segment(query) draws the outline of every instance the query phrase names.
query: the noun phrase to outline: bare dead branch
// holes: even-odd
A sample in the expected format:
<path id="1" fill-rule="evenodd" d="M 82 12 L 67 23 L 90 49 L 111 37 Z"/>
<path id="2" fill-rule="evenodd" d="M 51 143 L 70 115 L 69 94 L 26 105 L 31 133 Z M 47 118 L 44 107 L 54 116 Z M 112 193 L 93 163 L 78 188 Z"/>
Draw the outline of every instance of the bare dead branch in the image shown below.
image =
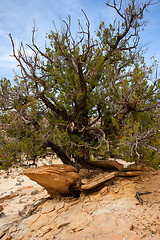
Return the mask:
<path id="1" fill-rule="evenodd" d="M 34 26 L 32 32 L 32 42 L 33 46 L 38 52 L 39 54 L 40 52 L 40 55 L 47 59 L 52 65 L 54 62 L 51 58 L 46 55 L 48 54 L 46 54 L 40 50 L 36 44 L 35 43 L 35 34 L 36 30 Z M 29 48 L 35 52 L 35 50 L 29 45 L 27 45 Z"/>

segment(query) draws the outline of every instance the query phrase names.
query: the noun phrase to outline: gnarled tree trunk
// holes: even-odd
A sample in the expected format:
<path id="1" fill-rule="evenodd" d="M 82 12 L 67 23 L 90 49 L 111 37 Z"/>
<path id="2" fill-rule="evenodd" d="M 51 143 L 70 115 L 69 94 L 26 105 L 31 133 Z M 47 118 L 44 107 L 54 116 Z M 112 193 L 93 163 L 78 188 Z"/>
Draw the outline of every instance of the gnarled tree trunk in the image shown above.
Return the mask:
<path id="1" fill-rule="evenodd" d="M 73 161 L 72 161 L 65 151 L 62 150 L 62 148 L 53 142 L 48 140 L 46 143 L 46 146 L 50 147 L 57 155 L 62 161 L 64 164 L 73 165 L 74 165 Z"/>

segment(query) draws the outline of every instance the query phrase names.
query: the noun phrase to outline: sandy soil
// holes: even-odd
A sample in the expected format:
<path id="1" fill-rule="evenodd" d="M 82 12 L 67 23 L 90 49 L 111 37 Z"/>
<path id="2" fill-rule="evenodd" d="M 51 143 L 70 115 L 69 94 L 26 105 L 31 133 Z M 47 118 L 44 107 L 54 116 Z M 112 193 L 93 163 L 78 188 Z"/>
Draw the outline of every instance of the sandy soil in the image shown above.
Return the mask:
<path id="1" fill-rule="evenodd" d="M 19 218 L 20 215 L 22 210 L 27 206 L 31 206 L 34 202 L 38 201 L 42 198 L 48 196 L 48 195 L 44 188 L 43 188 L 35 182 L 29 179 L 27 176 L 23 175 L 23 169 L 25 168 L 13 168 L 6 172 L 4 170 L 0 170 L 0 210 L 2 206 L 4 211 L 0 212 L 0 228 L 5 224 L 11 223 L 12 222 Z M 57 164 L 62 163 L 61 160 L 57 159 L 56 156 L 51 157 L 46 157 L 45 159 L 41 159 L 37 162 L 38 167 L 45 164 Z"/>

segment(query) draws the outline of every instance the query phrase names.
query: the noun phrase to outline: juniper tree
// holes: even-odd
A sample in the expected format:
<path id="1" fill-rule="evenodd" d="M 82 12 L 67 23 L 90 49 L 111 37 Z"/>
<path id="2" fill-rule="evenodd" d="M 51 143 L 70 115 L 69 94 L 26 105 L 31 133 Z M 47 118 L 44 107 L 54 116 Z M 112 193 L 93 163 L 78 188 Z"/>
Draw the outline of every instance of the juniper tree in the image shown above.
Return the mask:
<path id="1" fill-rule="evenodd" d="M 64 28 L 60 31 L 55 28 L 47 35 L 48 43 L 43 52 L 36 43 L 35 38 L 36 30 L 34 26 L 31 44 L 21 44 L 19 50 L 16 50 L 12 34 L 9 35 L 13 51 L 13 56 L 16 60 L 21 71 L 21 76 L 15 75 L 14 83 L 7 79 L 2 79 L 0 85 L 1 129 L 1 153 L 10 158 L 10 162 L 20 160 L 22 153 L 34 159 L 39 156 L 50 147 L 64 163 L 73 165 L 78 164 L 83 165 L 93 158 L 97 157 L 105 158 L 118 154 L 126 159 L 158 165 L 159 161 L 160 146 L 159 133 L 160 125 L 159 121 L 160 107 L 160 83 L 157 72 L 158 64 L 154 60 L 152 66 L 147 67 L 143 54 L 143 50 L 140 45 L 140 33 L 145 26 L 144 13 L 153 2 L 149 0 L 144 3 L 135 0 L 127 1 L 119 1 L 113 0 L 111 4 L 107 1 L 106 6 L 115 9 L 117 17 L 112 24 L 106 26 L 104 22 L 101 22 L 96 36 L 91 36 L 90 22 L 86 14 L 82 9 L 86 22 L 84 27 L 79 20 L 77 34 L 71 32 L 71 16 L 63 20 Z M 29 56 L 28 52 L 33 52 Z"/>

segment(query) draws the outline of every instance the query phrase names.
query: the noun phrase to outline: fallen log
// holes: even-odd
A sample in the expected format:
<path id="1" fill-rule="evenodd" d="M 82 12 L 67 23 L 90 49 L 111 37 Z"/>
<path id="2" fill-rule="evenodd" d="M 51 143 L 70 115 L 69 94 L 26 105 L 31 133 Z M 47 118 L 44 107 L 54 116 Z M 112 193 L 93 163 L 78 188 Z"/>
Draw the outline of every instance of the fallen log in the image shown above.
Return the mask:
<path id="1" fill-rule="evenodd" d="M 90 161 L 89 164 L 91 164 L 93 166 L 104 169 L 109 170 L 114 170 L 112 169 L 116 170 L 120 170 L 124 169 L 124 168 L 123 164 L 120 163 L 115 160 L 99 160 L 95 161 Z"/>
<path id="2" fill-rule="evenodd" d="M 88 190 L 94 188 L 103 183 L 118 176 L 118 172 L 116 170 L 115 172 L 107 173 L 109 172 L 104 172 L 99 174 L 92 178 L 85 178 L 81 180 L 81 189 L 84 190 Z"/>
<path id="3" fill-rule="evenodd" d="M 123 177 L 131 177 L 138 176 L 143 173 L 140 171 L 127 171 L 125 172 L 120 172 L 119 171 L 118 176 Z"/>

